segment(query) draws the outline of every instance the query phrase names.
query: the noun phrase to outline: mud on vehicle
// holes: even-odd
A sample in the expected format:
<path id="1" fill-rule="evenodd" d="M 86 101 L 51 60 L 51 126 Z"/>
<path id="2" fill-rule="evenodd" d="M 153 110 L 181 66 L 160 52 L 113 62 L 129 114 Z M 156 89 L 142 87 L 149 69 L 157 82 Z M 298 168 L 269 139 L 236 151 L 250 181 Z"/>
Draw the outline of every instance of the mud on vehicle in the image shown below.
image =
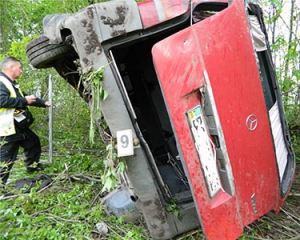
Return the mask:
<path id="1" fill-rule="evenodd" d="M 270 211 L 278 212 L 286 199 L 294 177 L 295 161 L 278 84 L 271 56 L 261 8 L 250 0 L 210 0 L 178 1 L 150 0 L 138 3 L 132 0 L 117 0 L 91 5 L 74 14 L 54 14 L 45 17 L 43 23 L 44 35 L 32 40 L 27 46 L 26 51 L 31 64 L 37 68 L 54 67 L 63 78 L 76 88 L 85 100 L 89 101 L 93 96 L 86 93 L 84 85 L 80 81 L 79 67 L 84 74 L 105 66 L 103 83 L 109 97 L 102 104 L 102 113 L 112 136 L 119 140 L 118 147 L 128 166 L 127 173 L 132 193 L 131 204 L 136 201 L 153 239 L 169 239 L 179 234 L 201 226 L 207 239 L 235 239 L 243 233 L 244 227 Z M 166 206 L 175 204 L 179 215 L 166 211 Z"/>

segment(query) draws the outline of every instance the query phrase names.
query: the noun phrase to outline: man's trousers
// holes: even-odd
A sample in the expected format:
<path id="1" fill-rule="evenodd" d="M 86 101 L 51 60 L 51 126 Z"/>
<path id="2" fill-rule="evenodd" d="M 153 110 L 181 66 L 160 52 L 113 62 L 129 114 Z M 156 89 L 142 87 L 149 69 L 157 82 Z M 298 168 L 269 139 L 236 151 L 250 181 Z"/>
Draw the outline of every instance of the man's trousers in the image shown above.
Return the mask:
<path id="1" fill-rule="evenodd" d="M 24 132 L 24 140 L 5 142 L 4 138 L 4 145 L 0 144 L 0 183 L 4 184 L 8 181 L 9 174 L 16 160 L 18 153 L 20 147 L 24 149 L 25 159 L 25 165 L 28 170 L 34 168 L 35 162 L 36 164 L 39 162 L 41 153 L 41 146 L 39 138 L 31 129 L 26 129 Z"/>

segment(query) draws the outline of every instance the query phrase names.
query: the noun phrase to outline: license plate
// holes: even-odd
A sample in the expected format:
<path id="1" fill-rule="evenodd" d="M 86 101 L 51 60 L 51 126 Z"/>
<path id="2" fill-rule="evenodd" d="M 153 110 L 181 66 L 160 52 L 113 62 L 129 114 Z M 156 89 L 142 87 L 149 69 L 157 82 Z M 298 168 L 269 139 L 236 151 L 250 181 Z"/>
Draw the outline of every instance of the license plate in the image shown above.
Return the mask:
<path id="1" fill-rule="evenodd" d="M 221 189 L 221 184 L 217 167 L 216 159 L 216 155 L 214 145 L 210 138 L 205 119 L 202 110 L 200 106 L 196 106 L 196 107 L 188 111 L 187 115 L 189 120 L 191 130 L 194 138 L 195 146 L 197 150 L 205 178 L 207 187 L 208 188 L 209 196 L 212 197 Z"/>

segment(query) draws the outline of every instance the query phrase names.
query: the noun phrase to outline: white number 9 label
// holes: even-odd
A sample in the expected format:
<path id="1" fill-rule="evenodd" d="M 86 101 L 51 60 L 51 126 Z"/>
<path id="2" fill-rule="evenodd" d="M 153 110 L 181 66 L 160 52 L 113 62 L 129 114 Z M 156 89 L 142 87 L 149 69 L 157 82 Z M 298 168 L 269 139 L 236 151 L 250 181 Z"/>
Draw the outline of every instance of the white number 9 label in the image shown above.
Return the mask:
<path id="1" fill-rule="evenodd" d="M 127 130 L 117 131 L 117 149 L 118 157 L 129 156 L 130 156 L 134 154 L 133 145 L 132 130 L 130 129 L 125 129 Z"/>

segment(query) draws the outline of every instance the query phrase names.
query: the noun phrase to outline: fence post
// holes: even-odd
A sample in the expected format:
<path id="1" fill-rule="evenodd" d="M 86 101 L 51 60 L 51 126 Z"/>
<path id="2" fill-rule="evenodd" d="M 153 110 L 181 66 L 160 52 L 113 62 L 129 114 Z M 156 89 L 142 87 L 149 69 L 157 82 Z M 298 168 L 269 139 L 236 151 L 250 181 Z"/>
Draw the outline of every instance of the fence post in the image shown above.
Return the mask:
<path id="1" fill-rule="evenodd" d="M 48 93 L 50 106 L 49 109 L 49 162 L 52 163 L 53 146 L 52 135 L 52 130 L 53 126 L 52 119 L 53 106 L 52 101 L 52 78 L 51 74 L 49 74 L 48 85 L 49 88 L 48 89 L 49 92 Z"/>

